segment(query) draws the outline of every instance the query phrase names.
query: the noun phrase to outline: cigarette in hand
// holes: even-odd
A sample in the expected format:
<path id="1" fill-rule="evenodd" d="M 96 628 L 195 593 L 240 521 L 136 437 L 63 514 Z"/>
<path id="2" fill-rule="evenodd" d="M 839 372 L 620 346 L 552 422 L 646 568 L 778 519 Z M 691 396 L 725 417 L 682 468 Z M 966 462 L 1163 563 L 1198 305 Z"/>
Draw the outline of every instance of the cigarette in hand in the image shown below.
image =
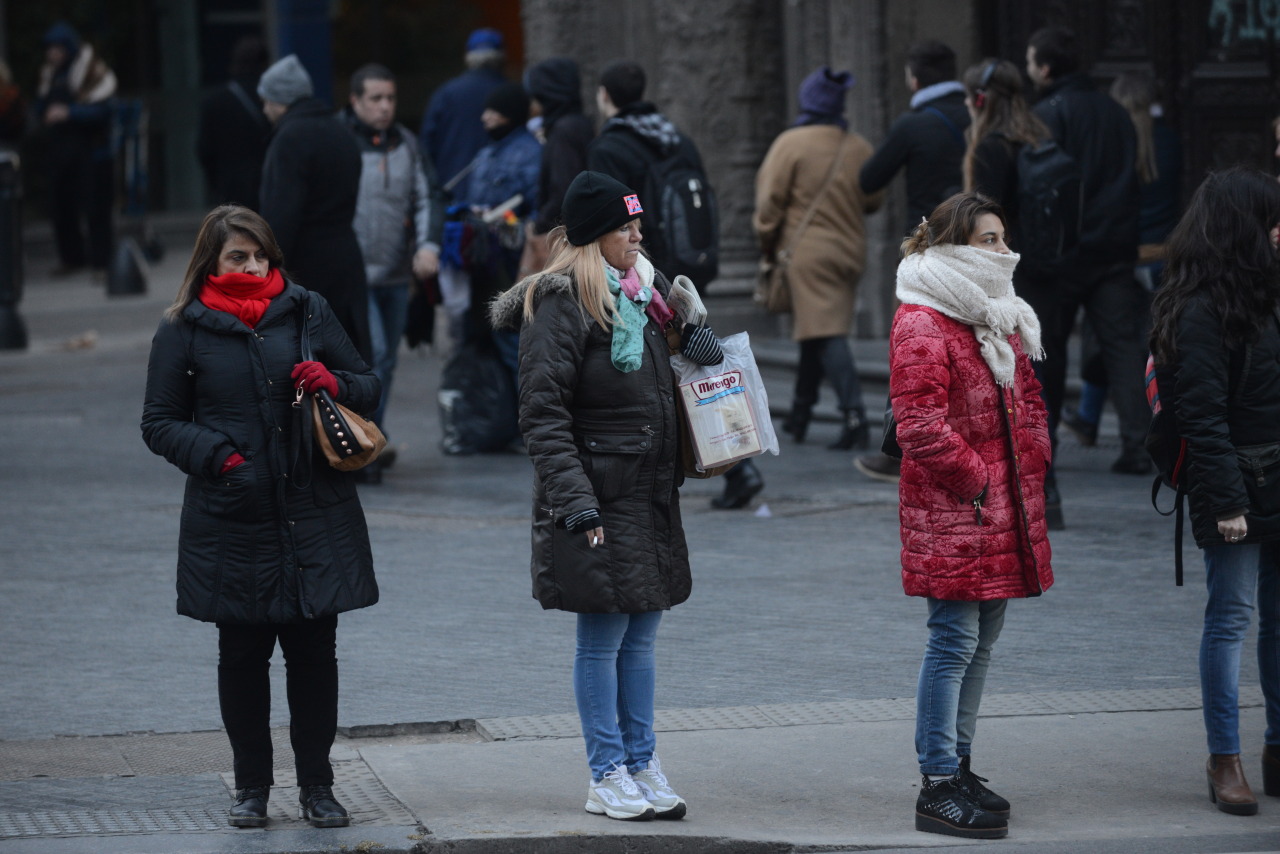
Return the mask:
<path id="1" fill-rule="evenodd" d="M 591 540 L 591 545 L 593 548 L 599 545 L 599 539 L 598 535 L 593 534 Z"/>

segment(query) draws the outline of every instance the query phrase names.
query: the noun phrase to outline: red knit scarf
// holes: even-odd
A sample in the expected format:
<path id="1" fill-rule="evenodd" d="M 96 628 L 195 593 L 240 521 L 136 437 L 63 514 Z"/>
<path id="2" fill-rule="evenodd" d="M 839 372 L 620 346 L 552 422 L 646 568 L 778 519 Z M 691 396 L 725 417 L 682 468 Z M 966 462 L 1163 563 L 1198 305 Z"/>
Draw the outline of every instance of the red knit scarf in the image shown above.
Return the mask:
<path id="1" fill-rule="evenodd" d="M 284 289 L 284 280 L 278 269 L 272 268 L 265 278 L 237 272 L 228 273 L 221 276 L 207 276 L 198 299 L 208 308 L 234 315 L 250 328 L 255 328 L 267 309 L 272 298 L 279 295 Z"/>

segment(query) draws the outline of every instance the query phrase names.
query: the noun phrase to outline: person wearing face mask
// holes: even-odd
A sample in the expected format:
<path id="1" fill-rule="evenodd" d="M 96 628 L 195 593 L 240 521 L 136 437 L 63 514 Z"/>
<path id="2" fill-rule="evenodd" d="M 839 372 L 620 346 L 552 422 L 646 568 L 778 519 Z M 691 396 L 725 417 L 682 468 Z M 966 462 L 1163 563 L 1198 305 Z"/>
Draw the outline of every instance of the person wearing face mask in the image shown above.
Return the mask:
<path id="1" fill-rule="evenodd" d="M 548 268 L 504 292 L 490 307 L 490 321 L 497 329 L 520 330 L 519 422 L 535 472 L 531 565 L 534 595 L 543 607 L 577 613 L 577 643 L 573 680 L 591 774 L 585 810 L 620 820 L 684 817 L 686 802 L 674 792 L 657 759 L 654 731 L 655 641 L 662 613 L 689 598 L 692 580 L 677 488 L 684 482 L 679 453 L 681 425 L 669 356 L 674 347 L 699 365 L 719 364 L 724 356 L 711 330 L 686 324 L 666 302 L 671 285 L 641 251 L 643 198 L 606 174 L 582 172 L 565 193 L 562 226 L 552 230 Z"/>
<path id="2" fill-rule="evenodd" d="M 302 394 L 322 389 L 356 412 L 370 413 L 379 401 L 379 385 L 324 298 L 284 278 L 280 248 L 265 219 L 246 207 L 223 205 L 204 217 L 184 280 L 152 339 L 141 428 L 145 444 L 187 475 L 178 542 L 177 609 L 180 614 L 218 626 L 218 701 L 233 755 L 236 796 L 227 821 L 234 827 L 264 827 L 273 775 L 269 663 L 278 642 L 284 656 L 292 748 L 303 818 L 316 827 L 346 826 L 351 819 L 333 794 L 334 774 L 328 755 L 336 734 L 338 709 L 337 614 L 373 605 L 379 599 L 368 534 L 353 475 L 328 466 L 318 448 L 306 459 L 311 411 L 294 406 Z M 313 354 L 304 361 L 300 347 L 305 323 Z"/>
<path id="3" fill-rule="evenodd" d="M 997 203 L 974 192 L 948 198 L 904 241 L 895 294 L 901 302 L 890 335 L 890 392 L 898 444 L 903 451 L 900 483 L 901 565 L 905 593 L 926 598 L 929 635 L 919 677 L 915 744 L 923 781 L 916 807 L 917 830 L 969 838 L 999 838 L 1008 834 L 1009 802 L 985 787 L 970 765 L 978 711 L 993 646 L 1001 631 L 1008 599 L 1038 596 L 1053 584 L 1043 486 L 1051 453 L 1046 413 L 1030 358 L 1042 358 L 1039 322 L 1029 305 L 1014 294 L 1013 272 L 1020 259 L 1006 247 L 1004 213 Z"/>

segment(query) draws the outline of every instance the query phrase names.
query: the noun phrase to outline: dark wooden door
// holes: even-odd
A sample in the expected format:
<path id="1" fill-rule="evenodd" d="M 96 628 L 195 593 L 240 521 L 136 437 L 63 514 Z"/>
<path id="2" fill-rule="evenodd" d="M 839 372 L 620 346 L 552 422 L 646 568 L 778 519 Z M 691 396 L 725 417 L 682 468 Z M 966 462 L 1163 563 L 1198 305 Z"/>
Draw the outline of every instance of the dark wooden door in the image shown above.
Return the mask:
<path id="1" fill-rule="evenodd" d="M 1272 153 L 1276 145 L 1270 122 L 1280 111 L 1276 74 L 1280 57 L 1280 3 L 1275 0 L 1052 0 L 1033 4 L 1015 0 L 979 0 L 978 9 L 983 50 L 1023 64 L 1028 36 L 1040 26 L 1061 25 L 1073 28 L 1080 36 L 1086 63 L 1103 86 L 1126 70 L 1147 70 L 1160 82 L 1165 113 L 1182 138 L 1184 158 L 1184 192 L 1189 193 L 1210 170 L 1241 163 L 1275 172 Z"/>

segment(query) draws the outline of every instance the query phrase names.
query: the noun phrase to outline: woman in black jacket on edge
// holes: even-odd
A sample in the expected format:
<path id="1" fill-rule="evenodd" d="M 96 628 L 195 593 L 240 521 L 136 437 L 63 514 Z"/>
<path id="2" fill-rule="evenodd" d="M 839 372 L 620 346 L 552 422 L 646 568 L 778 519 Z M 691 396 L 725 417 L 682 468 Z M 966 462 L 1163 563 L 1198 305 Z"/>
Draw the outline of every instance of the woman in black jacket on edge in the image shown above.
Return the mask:
<path id="1" fill-rule="evenodd" d="M 700 364 L 718 364 L 724 357 L 710 329 L 685 325 L 666 302 L 671 286 L 640 251 L 642 202 L 635 192 L 602 173 L 582 172 L 570 185 L 562 205 L 565 225 L 552 231 L 552 255 L 547 269 L 501 294 L 489 308 L 494 327 L 520 331 L 520 426 L 535 470 L 532 542 L 533 594 L 545 608 L 578 613 L 574 685 L 591 774 L 585 810 L 620 820 L 684 817 L 687 808 L 660 770 L 653 730 L 656 634 L 663 611 L 687 600 L 691 589 L 689 557 L 680 515 L 679 417 L 668 335 L 688 358 Z"/>
<path id="2" fill-rule="evenodd" d="M 264 827 L 273 766 L 270 730 L 269 662 L 278 640 L 285 658 L 291 735 L 303 818 L 316 827 L 346 826 L 351 819 L 333 795 L 329 750 L 336 734 L 338 691 L 336 648 L 337 613 L 373 605 L 378 598 L 366 525 L 351 474 L 330 468 L 321 458 L 295 461 L 295 429 L 311 430 L 309 409 L 294 407 L 296 386 L 307 392 L 323 389 L 354 410 L 371 413 L 380 398 L 379 381 L 358 354 L 324 299 L 282 278 L 281 253 L 266 221 L 248 208 L 226 204 L 204 218 L 184 281 L 152 340 L 142 425 L 145 444 L 188 475 L 181 518 L 177 580 L 178 613 L 218 625 L 218 691 L 222 717 L 232 747 L 237 794 L 228 819 L 234 827 Z M 300 360 L 300 323 L 307 322 L 315 361 Z"/>
<path id="3" fill-rule="evenodd" d="M 1210 756 L 1207 765 L 1209 796 L 1221 811 L 1237 815 L 1255 815 L 1259 806 L 1245 778 L 1240 757 L 1238 689 L 1241 650 L 1255 604 L 1259 615 L 1257 657 L 1266 713 L 1262 771 L 1265 794 L 1280 797 L 1280 440 L 1280 252 L 1280 185 L 1265 173 L 1239 167 L 1210 175 L 1195 193 L 1186 213 L 1170 237 L 1164 283 L 1154 300 L 1151 344 L 1156 364 L 1173 370 L 1172 404 L 1189 451 L 1187 477 L 1193 533 L 1204 554 L 1208 595 L 1200 653 L 1203 712 Z M 1168 406 L 1168 389 L 1161 388 L 1162 403 Z"/>

